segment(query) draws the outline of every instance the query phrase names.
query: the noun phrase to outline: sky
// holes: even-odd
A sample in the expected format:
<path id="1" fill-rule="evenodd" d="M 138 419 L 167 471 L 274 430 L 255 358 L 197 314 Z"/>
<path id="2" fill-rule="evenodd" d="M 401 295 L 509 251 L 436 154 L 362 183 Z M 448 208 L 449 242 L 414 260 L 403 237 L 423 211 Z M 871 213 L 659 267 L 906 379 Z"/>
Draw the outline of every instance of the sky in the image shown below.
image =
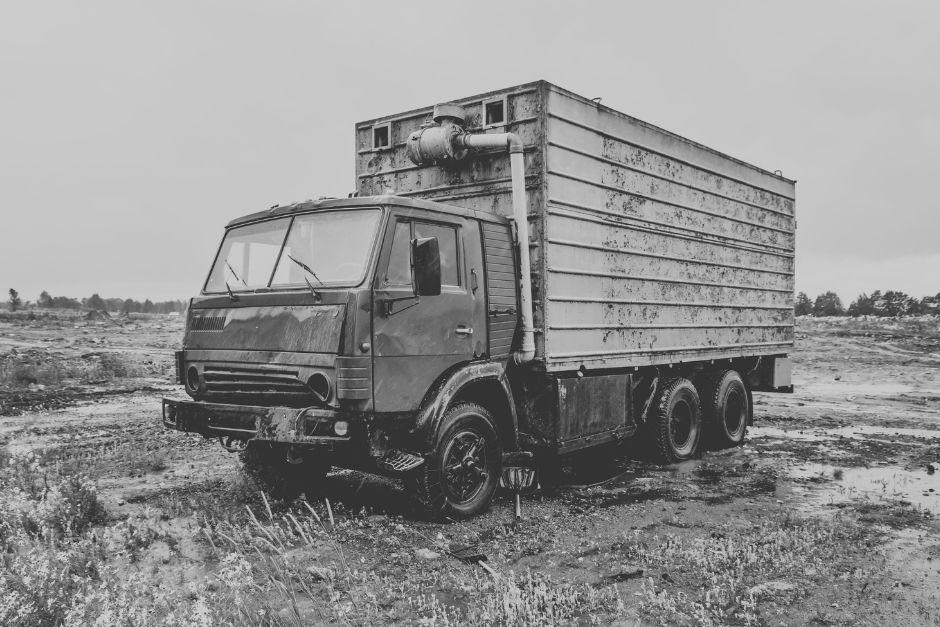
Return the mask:
<path id="1" fill-rule="evenodd" d="M 201 287 L 225 224 L 234 217 L 290 201 L 346 194 L 354 189 L 354 122 L 542 78 L 726 153 L 797 180 L 797 289 L 813 295 L 834 289 L 848 304 L 858 293 L 897 288 L 916 296 L 940 293 L 940 204 L 933 188 L 940 169 L 940 2 L 550 2 L 354 2 L 199 0 L 49 2 L 9 0 L 0 4 L 0 286 L 33 301 L 43 289 L 54 295 L 186 299 Z"/>

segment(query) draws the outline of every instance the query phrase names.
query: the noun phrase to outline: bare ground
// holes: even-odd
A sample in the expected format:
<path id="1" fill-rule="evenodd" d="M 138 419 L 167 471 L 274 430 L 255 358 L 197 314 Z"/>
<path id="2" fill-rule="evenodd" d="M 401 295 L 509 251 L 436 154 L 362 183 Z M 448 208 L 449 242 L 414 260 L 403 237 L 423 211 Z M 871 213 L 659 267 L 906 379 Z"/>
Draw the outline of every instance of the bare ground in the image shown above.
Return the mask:
<path id="1" fill-rule="evenodd" d="M 77 585 L 30 581 L 59 613 L 31 614 L 34 622 L 83 622 L 102 617 L 133 623 L 432 623 L 498 623 L 619 622 L 625 624 L 940 624 L 940 471 L 940 427 L 940 320 L 800 319 L 795 354 L 795 395 L 755 395 L 756 421 L 744 448 L 703 453 L 701 459 L 666 468 L 642 462 L 642 450 L 617 449 L 572 462 L 565 472 L 570 487 L 537 493 L 523 500 L 523 523 L 513 524 L 510 497 L 501 495 L 487 514 L 468 521 L 440 525 L 420 520 L 397 483 L 344 470 L 330 475 L 325 499 L 289 505 L 269 503 L 230 455 L 214 442 L 159 427 L 159 396 L 180 393 L 172 384 L 172 352 L 181 332 L 180 320 L 157 316 L 93 322 L 78 317 L 0 320 L 0 442 L 10 456 L 34 453 L 36 466 L 53 477 L 86 475 L 95 483 L 106 514 L 81 531 L 56 535 L 60 552 L 101 545 L 93 571 L 81 570 Z M 51 539 L 27 534 L 7 543 L 3 582 L 24 581 L 15 560 Z M 466 547 L 486 557 L 496 576 L 450 555 Z"/>

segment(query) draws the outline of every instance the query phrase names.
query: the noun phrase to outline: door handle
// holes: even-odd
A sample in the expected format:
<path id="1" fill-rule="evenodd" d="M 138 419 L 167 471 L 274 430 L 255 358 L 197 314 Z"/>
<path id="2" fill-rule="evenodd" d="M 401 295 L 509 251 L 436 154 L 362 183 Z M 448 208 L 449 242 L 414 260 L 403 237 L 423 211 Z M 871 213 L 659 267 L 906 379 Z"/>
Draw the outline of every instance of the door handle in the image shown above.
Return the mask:
<path id="1" fill-rule="evenodd" d="M 462 325 L 455 328 L 455 333 L 462 336 L 469 336 L 473 335 L 473 328 L 467 327 Z"/>

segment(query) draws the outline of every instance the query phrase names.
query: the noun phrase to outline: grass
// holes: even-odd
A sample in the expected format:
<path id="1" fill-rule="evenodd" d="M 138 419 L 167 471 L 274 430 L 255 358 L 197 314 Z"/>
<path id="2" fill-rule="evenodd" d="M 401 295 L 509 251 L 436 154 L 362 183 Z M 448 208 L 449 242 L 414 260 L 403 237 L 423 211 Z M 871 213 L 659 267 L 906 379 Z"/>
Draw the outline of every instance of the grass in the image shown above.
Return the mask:
<path id="1" fill-rule="evenodd" d="M 640 596 L 641 611 L 655 623 L 712 625 L 729 624 L 754 624 L 766 622 L 770 617 L 761 612 L 761 601 L 779 601 L 789 603 L 808 595 L 817 581 L 822 581 L 842 573 L 850 555 L 868 540 L 869 533 L 852 519 L 843 517 L 830 521 L 784 515 L 755 527 L 723 525 L 715 529 L 707 536 L 682 537 L 675 535 L 644 537 L 637 532 L 624 546 L 624 558 L 633 563 L 643 564 L 660 575 L 645 579 Z"/>
<path id="2" fill-rule="evenodd" d="M 0 365 L 0 387 L 25 388 L 31 385 L 58 386 L 67 382 L 88 384 L 147 375 L 144 369 L 130 361 L 127 357 L 117 353 L 104 352 L 99 354 L 90 354 L 84 357 L 67 359 L 44 355 L 7 355 Z"/>
<path id="3" fill-rule="evenodd" d="M 254 623 L 272 602 L 282 608 L 283 620 L 288 624 L 331 622 L 370 624 L 396 618 L 436 625 L 490 624 L 509 625 L 551 625 L 615 611 L 619 600 L 614 589 L 600 590 L 584 585 L 556 584 L 544 576 L 527 572 L 520 575 L 512 573 L 492 577 L 479 568 L 464 566 L 446 555 L 445 547 L 435 546 L 445 560 L 453 560 L 453 568 L 422 571 L 420 562 L 407 564 L 408 572 L 393 577 L 376 575 L 373 569 L 360 569 L 361 560 L 349 552 L 349 545 L 358 546 L 364 535 L 383 538 L 386 546 L 404 547 L 406 553 L 415 545 L 415 537 L 399 526 L 368 527 L 360 517 L 334 518 L 328 500 L 315 506 L 303 501 L 300 508 L 276 514 L 266 499 L 260 513 L 247 509 L 248 518 L 240 523 L 206 521 L 201 529 L 215 552 L 225 561 L 241 563 L 243 571 L 252 572 L 256 581 L 268 581 L 260 598 L 246 597 L 241 618 Z"/>
<path id="4" fill-rule="evenodd" d="M 143 437 L 148 434 L 137 432 L 127 439 L 110 439 L 106 441 L 84 442 L 77 438 L 66 440 L 60 444 L 37 451 L 43 465 L 56 466 L 60 472 L 68 474 L 84 474 L 94 479 L 123 476 L 134 477 L 159 472 L 168 468 L 167 445 L 161 438 L 166 437 L 164 433 L 158 431 L 154 437 Z"/>
<path id="5" fill-rule="evenodd" d="M 0 625 L 116 624 L 143 625 L 203 625 L 226 624 L 300 625 L 329 622 L 372 624 L 395 620 L 418 620 L 425 624 L 468 624 L 549 625 L 613 612 L 620 601 L 615 591 L 553 582 L 541 575 L 525 572 L 494 577 L 446 556 L 438 541 L 428 540 L 449 564 L 431 564 L 412 556 L 416 533 L 389 519 L 379 523 L 327 502 L 272 505 L 248 480 L 226 484 L 227 496 L 211 489 L 193 497 L 190 529 L 199 541 L 207 570 L 203 576 L 168 582 L 154 577 L 153 547 L 164 546 L 167 560 L 180 553 L 180 539 L 164 526 L 169 515 L 157 508 L 109 522 L 93 484 L 55 459 L 0 448 Z M 398 568 L 379 571 L 363 566 L 362 545 L 370 543 L 375 547 L 395 547 L 406 559 Z M 214 510 L 206 500 L 225 500 L 228 510 Z M 255 504 L 231 511 L 246 499 Z M 224 518 L 206 515 L 207 511 L 224 514 Z"/>
<path id="6" fill-rule="evenodd" d="M 0 625 L 108 624 L 155 625 L 262 624 L 266 625 L 414 623 L 430 625 L 543 625 L 608 622 L 624 616 L 654 624 L 755 624 L 771 621 L 778 609 L 803 604 L 819 585 L 842 578 L 868 579 L 853 560 L 872 545 L 873 533 L 851 508 L 825 520 L 773 514 L 758 524 L 735 520 L 706 525 L 658 525 L 628 532 L 611 548 L 614 564 L 642 568 L 644 581 L 582 583 L 553 580 L 550 575 L 520 567 L 515 573 L 503 565 L 497 577 L 447 556 L 450 545 L 439 533 L 386 516 L 375 519 L 328 501 L 272 504 L 248 478 L 216 480 L 185 489 L 166 489 L 145 497 L 149 508 L 106 525 L 94 486 L 60 458 L 0 450 L 0 532 L 3 554 L 0 564 Z M 195 577 L 181 566 L 175 579 L 173 561 L 184 543 L 203 568 Z M 743 468 L 725 480 L 771 485 L 775 477 Z M 433 562 L 416 556 L 417 547 L 428 547 L 440 555 Z M 171 531 L 166 522 L 186 519 L 188 532 Z M 589 546 L 583 554 L 589 557 L 598 552 Z M 714 481 L 708 469 L 700 479 Z"/>
<path id="7" fill-rule="evenodd" d="M 104 519 L 104 507 L 98 499 L 96 487 L 83 475 L 63 475 L 40 465 L 37 456 L 31 452 L 12 454 L 5 450 L 0 457 L 0 542 L 9 547 L 21 540 L 41 539 L 50 541 L 60 538 L 73 536 Z"/>
<path id="8" fill-rule="evenodd" d="M 868 523 L 887 526 L 897 530 L 920 525 L 933 519 L 931 512 L 919 506 L 900 499 L 882 499 L 877 501 L 865 500 L 854 500 L 850 505 L 858 514 L 861 521 Z"/>

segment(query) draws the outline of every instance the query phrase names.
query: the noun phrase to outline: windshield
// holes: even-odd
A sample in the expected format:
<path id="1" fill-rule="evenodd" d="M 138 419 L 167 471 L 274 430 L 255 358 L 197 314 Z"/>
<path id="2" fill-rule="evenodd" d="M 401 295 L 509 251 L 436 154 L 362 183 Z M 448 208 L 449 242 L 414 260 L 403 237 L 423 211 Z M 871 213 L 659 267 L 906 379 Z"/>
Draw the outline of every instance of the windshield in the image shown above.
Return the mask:
<path id="1" fill-rule="evenodd" d="M 307 283 L 314 285 L 357 285 L 363 278 L 380 215 L 379 209 L 313 213 L 267 221 L 235 228 L 227 232 L 205 287 L 206 293 L 219 293 L 282 287 L 307 287 Z"/>

